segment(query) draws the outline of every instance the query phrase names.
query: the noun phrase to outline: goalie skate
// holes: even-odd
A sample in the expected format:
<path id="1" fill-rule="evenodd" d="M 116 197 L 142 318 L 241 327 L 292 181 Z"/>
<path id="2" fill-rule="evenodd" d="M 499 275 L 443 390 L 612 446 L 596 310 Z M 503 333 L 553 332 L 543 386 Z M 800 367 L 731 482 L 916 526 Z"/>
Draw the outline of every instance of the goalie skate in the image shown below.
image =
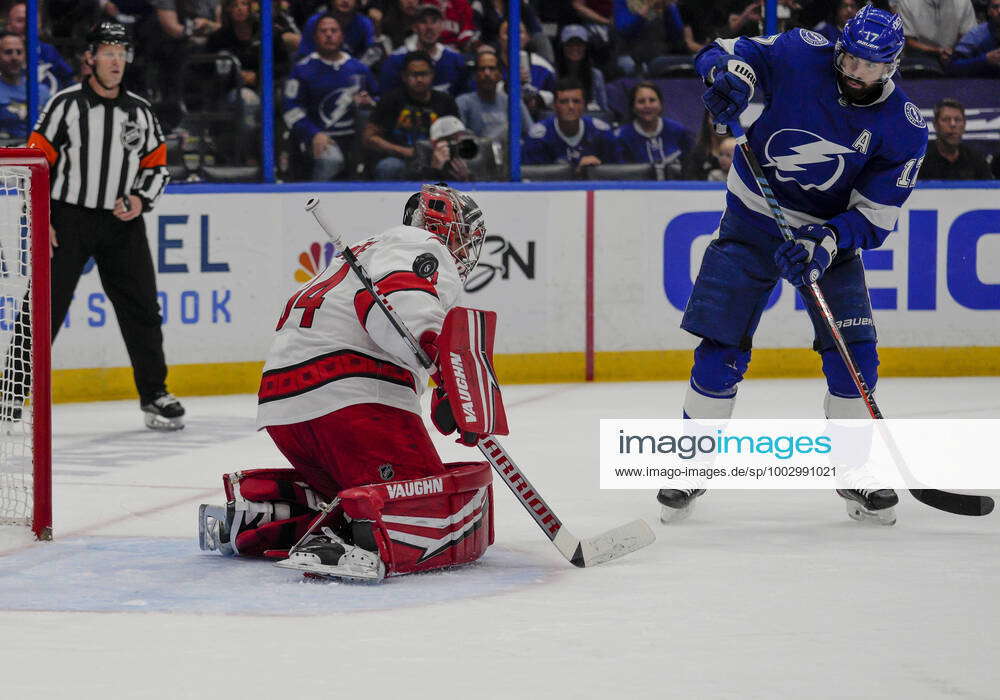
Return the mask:
<path id="1" fill-rule="evenodd" d="M 179 401 L 171 394 L 167 392 L 160 392 L 152 397 L 147 401 L 141 401 L 140 406 L 144 414 L 145 424 L 148 428 L 155 430 L 171 431 L 183 429 L 185 410 Z"/>
<path id="2" fill-rule="evenodd" d="M 294 550 L 287 559 L 274 563 L 277 567 L 301 571 L 308 577 L 340 579 L 363 582 L 379 582 L 385 577 L 385 565 L 376 552 L 369 551 L 348 543 L 327 527 L 322 528 L 323 536 L 319 536 Z"/>
<path id="3" fill-rule="evenodd" d="M 231 544 L 228 524 L 231 520 L 226 506 L 215 506 L 203 503 L 199 507 L 199 546 L 202 551 L 217 551 L 226 556 L 234 556 L 235 552 Z"/>
<path id="4" fill-rule="evenodd" d="M 871 522 L 886 526 L 890 526 L 896 523 L 896 515 L 894 506 L 898 503 L 898 497 L 893 489 L 837 489 L 837 494 L 844 498 L 848 515 L 854 520 L 861 522 Z"/>

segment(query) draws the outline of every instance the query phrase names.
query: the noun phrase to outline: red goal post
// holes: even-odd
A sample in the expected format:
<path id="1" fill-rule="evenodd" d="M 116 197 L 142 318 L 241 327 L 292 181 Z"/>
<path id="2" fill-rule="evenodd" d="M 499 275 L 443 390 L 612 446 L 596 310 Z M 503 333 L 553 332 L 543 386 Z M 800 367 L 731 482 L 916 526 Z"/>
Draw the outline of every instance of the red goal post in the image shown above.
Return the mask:
<path id="1" fill-rule="evenodd" d="M 0 148 L 0 346 L 3 350 L 3 374 L 0 380 L 0 526 L 29 527 L 38 539 L 52 539 L 51 469 L 51 368 L 49 198 L 49 165 L 41 150 L 29 148 Z"/>

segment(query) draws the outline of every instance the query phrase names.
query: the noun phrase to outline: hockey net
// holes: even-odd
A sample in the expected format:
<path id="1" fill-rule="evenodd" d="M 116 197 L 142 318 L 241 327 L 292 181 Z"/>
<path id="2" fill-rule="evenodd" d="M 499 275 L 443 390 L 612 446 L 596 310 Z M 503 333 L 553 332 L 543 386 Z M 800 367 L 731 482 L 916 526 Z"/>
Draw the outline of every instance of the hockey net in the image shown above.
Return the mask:
<path id="1" fill-rule="evenodd" d="M 50 325 L 49 294 L 49 178 L 48 165 L 41 151 L 33 149 L 0 149 L 0 347 L 3 351 L 3 375 L 0 381 L 0 533 L 9 527 L 30 529 L 38 539 L 51 539 Z"/>

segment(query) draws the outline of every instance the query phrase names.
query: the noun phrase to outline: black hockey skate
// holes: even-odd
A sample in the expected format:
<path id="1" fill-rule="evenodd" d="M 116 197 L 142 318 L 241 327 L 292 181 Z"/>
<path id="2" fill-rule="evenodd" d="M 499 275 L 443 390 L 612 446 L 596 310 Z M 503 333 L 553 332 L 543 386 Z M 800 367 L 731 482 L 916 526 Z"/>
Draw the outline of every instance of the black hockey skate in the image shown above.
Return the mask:
<path id="1" fill-rule="evenodd" d="M 145 399 L 141 400 L 140 405 L 141 409 L 144 413 L 145 423 L 148 428 L 156 430 L 174 431 L 184 428 L 183 416 L 185 415 L 185 410 L 179 401 L 171 394 L 165 391 L 160 391 Z"/>
<path id="2" fill-rule="evenodd" d="M 657 499 L 662 506 L 660 520 L 665 524 L 678 522 L 687 518 L 692 511 L 695 499 L 705 493 L 706 489 L 659 489 Z"/>
<path id="3" fill-rule="evenodd" d="M 898 502 L 898 496 L 894 490 L 885 488 L 881 489 L 837 489 L 836 491 L 845 501 L 848 515 L 855 520 L 865 522 L 876 522 L 881 525 L 890 526 L 896 523 L 896 515 L 894 507 Z"/>

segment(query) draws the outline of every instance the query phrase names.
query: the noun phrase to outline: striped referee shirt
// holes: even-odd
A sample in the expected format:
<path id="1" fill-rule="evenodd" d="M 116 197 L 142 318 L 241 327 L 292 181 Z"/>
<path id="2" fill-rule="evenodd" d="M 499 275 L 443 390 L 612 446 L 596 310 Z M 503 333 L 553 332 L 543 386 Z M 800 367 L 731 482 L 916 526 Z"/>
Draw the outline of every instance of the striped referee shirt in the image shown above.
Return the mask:
<path id="1" fill-rule="evenodd" d="M 117 199 L 126 194 L 134 194 L 142 200 L 144 212 L 150 210 L 169 180 L 166 164 L 166 147 L 160 126 L 147 101 L 123 89 L 115 99 L 102 98 L 85 82 L 57 92 L 46 105 L 28 141 L 28 146 L 38 148 L 44 152 L 51 168 L 51 199 L 93 209 L 113 210 Z"/>

